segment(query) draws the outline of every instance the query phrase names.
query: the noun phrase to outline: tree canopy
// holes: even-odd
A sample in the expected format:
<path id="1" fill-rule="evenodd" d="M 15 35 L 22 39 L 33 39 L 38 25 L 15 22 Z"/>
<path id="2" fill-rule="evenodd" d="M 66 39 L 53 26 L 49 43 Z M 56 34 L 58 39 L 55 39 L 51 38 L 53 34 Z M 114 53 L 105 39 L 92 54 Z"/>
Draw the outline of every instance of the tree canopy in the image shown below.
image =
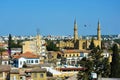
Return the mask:
<path id="1" fill-rule="evenodd" d="M 93 37 L 89 46 L 89 48 L 90 50 L 95 48 L 94 40 Z"/>
<path id="2" fill-rule="evenodd" d="M 92 49 L 91 53 L 90 53 L 88 58 L 84 58 L 80 61 L 79 62 L 80 65 L 84 68 L 86 69 L 82 71 L 79 71 L 78 75 L 80 75 L 82 75 L 80 76 L 77 77 L 79 78 L 82 76 L 83 77 L 86 77 L 85 79 L 83 78 L 83 80 L 88 80 L 92 78 L 91 74 L 94 73 L 98 74 L 96 75 L 98 76 L 109 77 L 110 73 L 110 65 L 108 61 L 108 58 L 103 58 L 102 54 L 102 50 L 97 47 L 93 48 L 95 49 Z M 80 74 L 85 74 L 83 75 Z"/>
<path id="3" fill-rule="evenodd" d="M 118 47 L 117 44 L 114 44 L 112 49 L 113 53 L 112 56 L 111 69 L 111 73 L 110 77 L 116 78 L 120 78 L 120 56 L 118 51 Z"/>
<path id="4" fill-rule="evenodd" d="M 47 46 L 46 46 L 48 51 L 58 51 L 60 49 L 56 47 L 56 42 L 55 41 L 47 40 L 46 43 L 47 41 Z"/>

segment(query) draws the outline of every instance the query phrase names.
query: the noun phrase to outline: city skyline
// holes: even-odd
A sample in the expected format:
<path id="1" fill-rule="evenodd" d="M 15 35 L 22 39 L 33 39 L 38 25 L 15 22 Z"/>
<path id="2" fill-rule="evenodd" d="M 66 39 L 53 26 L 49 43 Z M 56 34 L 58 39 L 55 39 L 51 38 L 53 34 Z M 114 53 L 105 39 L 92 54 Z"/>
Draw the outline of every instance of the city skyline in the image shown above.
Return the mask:
<path id="1" fill-rule="evenodd" d="M 120 23 L 119 25 L 120 17 L 120 4 L 119 6 L 120 1 L 118 0 L 112 1 L 114 0 L 90 0 L 92 1 L 86 0 L 80 0 L 82 1 L 76 0 L 67 1 L 62 0 L 58 1 L 54 0 L 49 1 L 49 0 L 40 1 L 38 0 L 35 1 L 31 0 L 25 0 L 27 1 L 22 0 L 18 1 L 12 0 L 10 1 L 6 0 L 1 0 L 0 3 L 0 35 L 8 35 L 9 33 L 13 35 L 36 35 L 37 31 L 35 30 L 39 29 L 41 35 L 72 35 L 73 37 L 74 19 L 76 18 L 78 29 L 79 36 L 86 35 L 95 35 L 98 33 L 96 32 L 97 28 L 98 20 L 100 21 L 101 29 L 101 33 L 102 35 L 114 34 L 120 34 L 119 30 L 120 28 Z"/>

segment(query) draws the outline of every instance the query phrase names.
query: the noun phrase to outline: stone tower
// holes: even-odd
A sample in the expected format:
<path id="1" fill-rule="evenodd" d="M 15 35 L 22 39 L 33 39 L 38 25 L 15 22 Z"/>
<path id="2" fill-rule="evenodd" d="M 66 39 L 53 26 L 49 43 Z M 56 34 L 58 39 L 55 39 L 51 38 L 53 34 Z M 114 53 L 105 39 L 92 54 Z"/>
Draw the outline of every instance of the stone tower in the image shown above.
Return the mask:
<path id="1" fill-rule="evenodd" d="M 99 20 L 98 19 L 98 23 L 97 32 L 97 38 L 99 47 L 101 48 L 101 32 Z"/>
<path id="2" fill-rule="evenodd" d="M 76 20 L 75 18 L 74 23 L 74 41 L 75 43 L 78 39 L 78 32 Z"/>
<path id="3" fill-rule="evenodd" d="M 101 33 L 99 20 L 98 21 L 97 33 L 97 40 L 101 40 Z"/>
<path id="4" fill-rule="evenodd" d="M 40 47 L 41 49 L 41 37 L 39 31 L 39 29 L 37 29 L 37 33 L 36 40 L 36 54 L 38 54 L 39 55 L 41 51 Z"/>

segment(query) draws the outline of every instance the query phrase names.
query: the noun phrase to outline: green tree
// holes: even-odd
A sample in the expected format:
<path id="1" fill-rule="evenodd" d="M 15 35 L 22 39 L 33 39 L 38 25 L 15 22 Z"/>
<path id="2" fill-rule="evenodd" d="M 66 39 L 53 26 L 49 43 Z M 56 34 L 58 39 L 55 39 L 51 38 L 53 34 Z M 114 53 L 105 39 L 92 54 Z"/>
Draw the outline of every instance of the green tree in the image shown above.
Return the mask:
<path id="1" fill-rule="evenodd" d="M 98 76 L 102 74 L 104 63 L 103 65 L 102 59 L 103 61 L 103 56 L 100 54 L 102 54 L 102 50 L 98 49 L 99 48 L 96 48 L 92 49 L 92 50 L 90 54 L 89 53 L 89 58 L 84 58 L 78 63 L 84 68 L 86 69 L 81 72 L 85 74 L 86 75 L 82 76 L 88 78 L 85 80 L 89 80 L 91 78 L 91 74 L 92 72 L 97 73 Z M 79 72 L 79 74 L 80 74 L 80 73 Z M 79 77 L 79 76 L 78 75 L 78 77 Z"/>
<path id="2" fill-rule="evenodd" d="M 111 73 L 110 77 L 119 78 L 120 78 L 120 56 L 118 52 L 118 48 L 117 44 L 114 44 L 112 49 L 113 53 L 112 56 L 111 69 Z"/>
<path id="3" fill-rule="evenodd" d="M 109 60 L 108 58 L 104 58 L 102 62 L 103 63 L 102 70 L 102 77 L 106 77 L 105 78 L 109 77 L 110 73 L 110 68 L 111 70 Z"/>
<path id="4" fill-rule="evenodd" d="M 12 38 L 11 34 L 9 34 L 9 35 L 8 40 L 8 49 L 10 56 L 11 54 L 10 52 L 11 50 Z"/>
<path id="5" fill-rule="evenodd" d="M 96 47 L 96 48 L 93 49 L 90 54 L 91 58 L 93 62 L 94 67 L 93 65 L 94 70 L 92 70 L 96 73 L 97 73 L 98 76 L 101 75 L 102 71 L 102 67 L 103 65 L 102 61 L 103 57 L 102 54 L 102 50 L 101 50 Z"/>
<path id="6" fill-rule="evenodd" d="M 58 51 L 60 49 L 56 47 L 56 42 L 55 41 L 47 40 L 46 43 L 47 41 L 47 46 L 46 46 L 48 51 Z"/>
<path id="7" fill-rule="evenodd" d="M 82 80 L 81 79 L 85 80 L 89 80 L 90 78 L 91 73 L 93 70 L 93 62 L 87 58 L 83 58 L 82 60 L 78 62 L 83 68 L 83 70 L 79 71 L 79 72 L 77 76 L 78 80 Z"/>
<path id="8" fill-rule="evenodd" d="M 120 39 L 115 39 L 114 41 L 118 43 L 119 45 L 120 43 Z"/>
<path id="9" fill-rule="evenodd" d="M 89 46 L 90 51 L 91 50 L 95 48 L 94 41 L 93 37 Z"/>
<path id="10" fill-rule="evenodd" d="M 18 40 L 16 41 L 12 40 L 12 37 L 10 33 L 9 35 L 8 46 L 8 50 L 11 51 L 11 48 L 22 48 L 22 44 L 20 44 L 24 41 L 22 40 Z"/>
<path id="11" fill-rule="evenodd" d="M 77 75 L 77 79 L 80 80 L 89 80 L 88 77 L 87 77 L 85 72 L 81 70 L 80 70 Z"/>

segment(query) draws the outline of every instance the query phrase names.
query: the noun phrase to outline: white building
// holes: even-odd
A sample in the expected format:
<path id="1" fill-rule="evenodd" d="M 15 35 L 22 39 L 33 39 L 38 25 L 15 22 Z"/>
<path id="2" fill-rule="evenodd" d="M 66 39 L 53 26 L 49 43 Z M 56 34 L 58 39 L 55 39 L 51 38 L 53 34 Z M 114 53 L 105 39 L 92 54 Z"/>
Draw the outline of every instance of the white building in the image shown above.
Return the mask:
<path id="1" fill-rule="evenodd" d="M 22 68 L 24 64 L 28 65 L 26 64 L 35 65 L 40 63 L 39 56 L 35 55 L 36 54 L 29 52 L 25 52 L 27 53 L 24 53 L 20 55 L 15 55 L 13 56 L 14 60 L 14 62 L 13 66 L 20 68 Z"/>

